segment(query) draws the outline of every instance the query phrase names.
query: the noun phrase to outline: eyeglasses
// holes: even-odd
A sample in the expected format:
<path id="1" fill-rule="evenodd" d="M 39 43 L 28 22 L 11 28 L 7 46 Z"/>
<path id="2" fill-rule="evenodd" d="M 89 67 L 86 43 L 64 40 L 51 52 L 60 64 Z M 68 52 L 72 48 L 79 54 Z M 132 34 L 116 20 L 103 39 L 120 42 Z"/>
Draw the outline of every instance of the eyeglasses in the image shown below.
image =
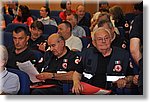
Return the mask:
<path id="1" fill-rule="evenodd" d="M 110 37 L 107 37 L 101 38 L 100 37 L 96 39 L 96 41 L 101 42 L 108 42 L 110 39 Z"/>

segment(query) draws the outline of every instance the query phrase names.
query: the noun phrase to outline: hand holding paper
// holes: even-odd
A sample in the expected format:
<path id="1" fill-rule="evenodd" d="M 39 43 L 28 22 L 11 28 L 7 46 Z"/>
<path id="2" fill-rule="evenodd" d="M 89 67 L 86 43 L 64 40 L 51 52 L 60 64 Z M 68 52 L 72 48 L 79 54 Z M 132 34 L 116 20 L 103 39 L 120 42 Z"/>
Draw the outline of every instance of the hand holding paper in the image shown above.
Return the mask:
<path id="1" fill-rule="evenodd" d="M 17 63 L 17 67 L 18 65 L 19 69 L 25 72 L 29 75 L 30 79 L 33 83 L 35 82 L 39 82 L 41 81 L 36 78 L 37 73 L 38 75 L 39 73 L 30 61 L 27 61 L 22 63 L 18 62 Z"/>

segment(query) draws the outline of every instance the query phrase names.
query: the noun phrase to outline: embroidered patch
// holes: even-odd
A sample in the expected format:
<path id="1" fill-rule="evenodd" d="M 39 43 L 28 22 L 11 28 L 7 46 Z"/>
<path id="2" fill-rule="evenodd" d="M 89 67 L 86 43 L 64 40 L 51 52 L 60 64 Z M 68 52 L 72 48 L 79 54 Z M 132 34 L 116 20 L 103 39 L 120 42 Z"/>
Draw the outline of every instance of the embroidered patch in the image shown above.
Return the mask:
<path id="1" fill-rule="evenodd" d="M 76 59 L 75 62 L 77 64 L 79 64 L 80 60 L 78 59 Z"/>
<path id="2" fill-rule="evenodd" d="M 124 26 L 127 28 L 128 26 L 129 28 L 129 24 L 126 22 Z"/>
<path id="3" fill-rule="evenodd" d="M 63 63 L 62 66 L 65 70 L 67 67 L 67 63 Z"/>
<path id="4" fill-rule="evenodd" d="M 126 44 L 122 44 L 122 48 L 126 49 L 124 48 L 126 48 Z"/>
<path id="5" fill-rule="evenodd" d="M 114 71 L 119 72 L 123 69 L 122 68 L 121 65 L 115 65 L 114 70 Z"/>

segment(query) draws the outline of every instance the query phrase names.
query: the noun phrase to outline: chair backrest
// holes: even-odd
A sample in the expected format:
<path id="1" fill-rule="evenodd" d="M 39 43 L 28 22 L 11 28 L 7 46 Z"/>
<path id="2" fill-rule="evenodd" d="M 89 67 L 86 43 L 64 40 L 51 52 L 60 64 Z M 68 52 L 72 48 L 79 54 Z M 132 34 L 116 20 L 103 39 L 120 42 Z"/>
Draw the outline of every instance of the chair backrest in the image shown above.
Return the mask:
<path id="1" fill-rule="evenodd" d="M 14 18 L 10 15 L 6 14 L 2 15 L 4 16 L 4 19 L 6 23 L 6 27 L 9 23 L 12 23 L 13 19 Z"/>
<path id="2" fill-rule="evenodd" d="M 59 13 L 62 11 L 59 10 L 52 10 L 50 13 L 51 18 L 53 16 L 55 16 L 59 17 Z"/>
<path id="3" fill-rule="evenodd" d="M 85 12 L 85 16 L 90 20 L 91 20 L 91 14 L 89 12 Z"/>
<path id="4" fill-rule="evenodd" d="M 2 35 L 3 41 L 2 41 L 4 46 L 9 47 L 13 46 L 13 37 L 11 32 L 2 32 Z"/>
<path id="5" fill-rule="evenodd" d="M 32 65 L 33 63 L 34 65 L 39 73 L 40 72 L 41 72 L 43 65 L 43 58 L 44 54 L 38 50 L 32 50 L 32 53 L 34 57 L 34 60 L 31 61 Z"/>
<path id="6" fill-rule="evenodd" d="M 91 32 L 89 28 L 90 27 L 84 26 L 80 26 L 85 30 L 86 34 L 86 37 L 91 37 Z"/>
<path id="7" fill-rule="evenodd" d="M 83 47 L 84 48 L 82 49 L 87 48 L 88 44 L 92 43 L 91 42 L 90 38 L 86 37 L 82 37 L 84 38 L 80 38 L 82 42 Z"/>
<path id="8" fill-rule="evenodd" d="M 43 57 L 43 55 L 40 51 L 36 50 L 32 50 L 33 53 L 36 58 L 36 60 L 40 61 L 39 60 Z"/>
<path id="9" fill-rule="evenodd" d="M 44 35 L 48 36 L 54 33 L 57 33 L 58 29 L 56 26 L 52 25 L 44 25 Z"/>
<path id="10" fill-rule="evenodd" d="M 7 68 L 8 71 L 14 73 L 18 75 L 20 82 L 20 89 L 18 93 L 20 95 L 29 95 L 30 93 L 30 79 L 27 73 L 26 73 L 22 71 L 17 69 Z"/>
<path id="11" fill-rule="evenodd" d="M 36 18 L 40 18 L 40 10 L 38 10 L 30 9 L 31 16 L 32 15 L 36 17 Z"/>
<path id="12" fill-rule="evenodd" d="M 51 16 L 51 18 L 55 19 L 55 20 L 58 26 L 62 21 L 62 19 L 58 16 Z"/>
<path id="13" fill-rule="evenodd" d="M 21 26 L 27 28 L 27 30 L 29 30 L 27 25 L 25 24 L 15 23 L 11 23 L 9 24 L 8 24 L 5 30 L 5 32 L 12 32 L 16 27 Z"/>

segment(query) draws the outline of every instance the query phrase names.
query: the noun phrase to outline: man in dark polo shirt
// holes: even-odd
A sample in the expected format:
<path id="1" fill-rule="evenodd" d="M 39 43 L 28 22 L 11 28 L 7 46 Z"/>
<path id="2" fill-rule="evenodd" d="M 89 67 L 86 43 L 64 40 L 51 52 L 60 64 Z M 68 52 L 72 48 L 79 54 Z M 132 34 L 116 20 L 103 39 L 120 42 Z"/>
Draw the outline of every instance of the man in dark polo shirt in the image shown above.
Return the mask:
<path id="1" fill-rule="evenodd" d="M 13 36 L 12 34 L 13 38 L 14 46 L 10 48 L 8 48 L 8 53 L 9 57 L 8 62 L 6 66 L 9 68 L 14 68 L 18 69 L 17 62 L 21 62 L 22 63 L 27 61 L 31 61 L 31 63 L 35 65 L 36 68 L 40 68 L 40 66 L 39 62 L 40 58 L 38 59 L 35 54 L 35 52 L 28 48 L 28 44 L 27 46 L 28 43 L 27 43 L 29 39 L 28 30 L 26 27 L 22 26 L 16 26 L 18 27 L 14 28 L 13 32 Z"/>
<path id="2" fill-rule="evenodd" d="M 50 51 L 46 51 L 44 61 L 45 63 L 43 67 L 44 68 L 43 71 L 45 71 L 41 73 L 36 76 L 37 78 L 38 79 L 42 81 L 46 81 L 42 84 L 55 84 L 56 86 L 40 89 L 34 89 L 31 94 L 36 94 L 53 95 L 60 95 L 64 94 L 63 91 L 63 85 L 67 83 L 72 83 L 72 76 L 74 71 L 78 66 L 79 60 L 80 62 L 79 56 L 77 56 L 76 52 L 71 51 L 68 47 L 65 46 L 65 41 L 63 37 L 58 34 L 52 34 L 48 39 L 48 46 L 50 47 Z"/>

